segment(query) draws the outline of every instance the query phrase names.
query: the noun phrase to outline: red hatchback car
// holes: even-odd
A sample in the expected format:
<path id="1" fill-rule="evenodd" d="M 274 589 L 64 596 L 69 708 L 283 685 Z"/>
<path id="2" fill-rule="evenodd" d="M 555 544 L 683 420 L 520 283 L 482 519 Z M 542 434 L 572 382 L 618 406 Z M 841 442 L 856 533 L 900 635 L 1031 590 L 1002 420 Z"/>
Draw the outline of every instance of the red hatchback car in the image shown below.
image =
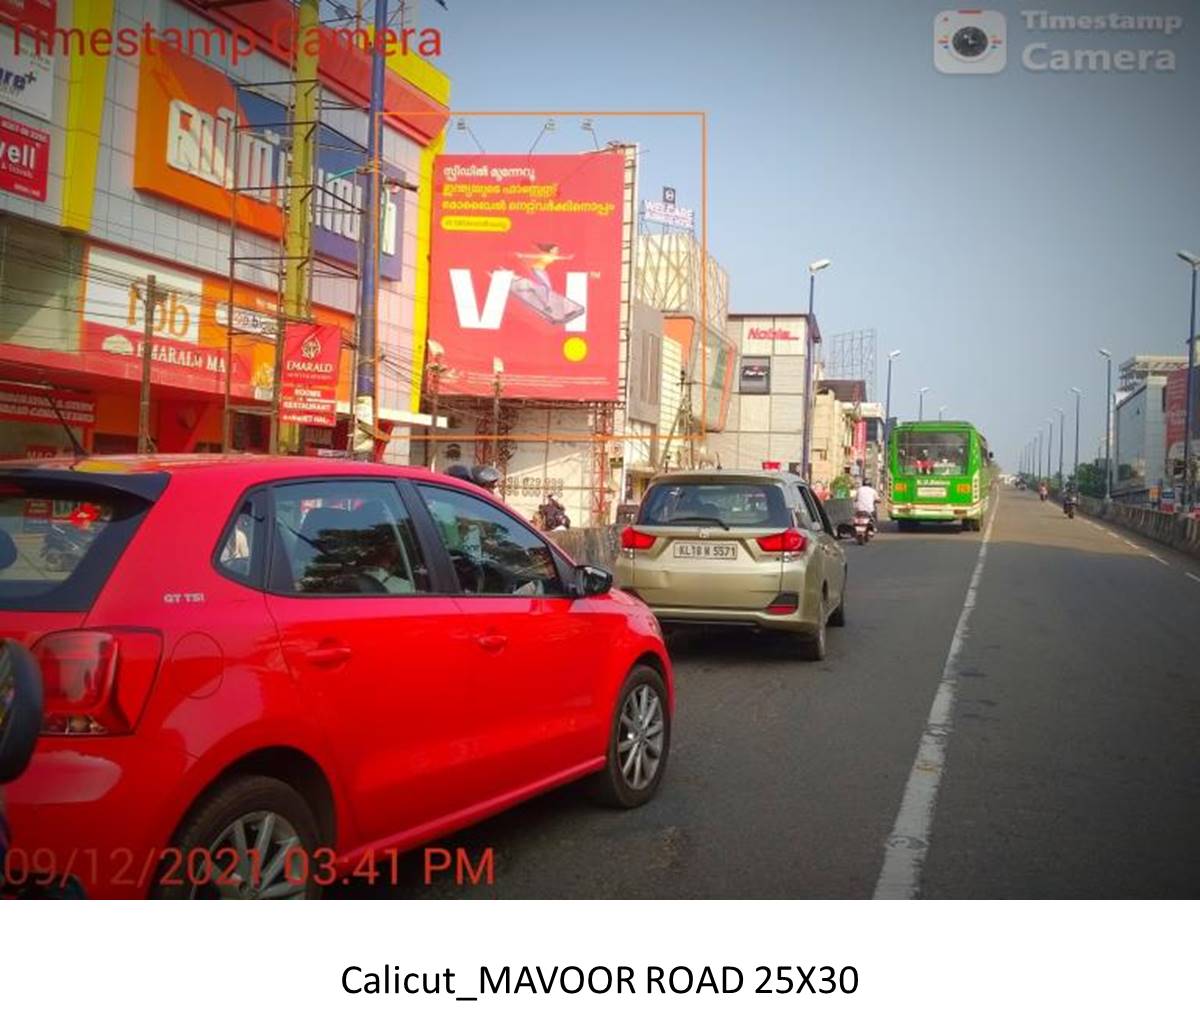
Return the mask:
<path id="1" fill-rule="evenodd" d="M 80 882 L 89 896 L 314 896 L 321 886 L 574 779 L 591 776 L 600 799 L 623 808 L 643 804 L 656 792 L 666 765 L 674 700 L 671 667 L 655 617 L 641 602 L 613 588 L 606 572 L 576 564 L 483 489 L 421 469 L 313 459 L 187 456 L 0 464 L 0 634 L 31 647 L 44 676 L 44 733 L 28 771 L 7 793 L 15 854 L 31 865 Z"/>

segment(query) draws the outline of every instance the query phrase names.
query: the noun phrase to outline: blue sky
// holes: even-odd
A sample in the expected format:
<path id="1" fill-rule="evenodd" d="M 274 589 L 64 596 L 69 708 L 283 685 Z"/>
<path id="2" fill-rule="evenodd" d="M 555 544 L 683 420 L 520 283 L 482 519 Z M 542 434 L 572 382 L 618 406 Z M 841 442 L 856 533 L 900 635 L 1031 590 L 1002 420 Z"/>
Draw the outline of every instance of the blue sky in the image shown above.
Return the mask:
<path id="1" fill-rule="evenodd" d="M 816 310 L 825 334 L 871 327 L 879 333 L 881 393 L 886 350 L 902 349 L 893 379 L 893 415 L 915 418 L 917 387 L 930 385 L 925 410 L 973 420 L 990 436 L 998 457 L 1008 466 L 1057 405 L 1070 409 L 1069 385 L 1085 390 L 1081 455 L 1094 455 L 1103 431 L 1104 365 L 1095 348 L 1107 345 L 1115 354 L 1184 352 L 1189 301 L 1187 270 L 1174 251 L 1200 247 L 1200 4 L 1073 2 L 1048 8 L 1053 14 L 1123 13 L 1182 15 L 1185 27 L 1175 35 L 1031 31 L 1018 13 L 1038 4 L 995 4 L 1007 16 L 1008 65 L 996 75 L 943 75 L 933 67 L 933 21 L 943 5 L 902 0 L 741 0 L 610 0 L 604 4 L 545 0 L 448 0 L 449 11 L 425 0 L 420 21 L 440 28 L 455 109 L 704 109 L 709 115 L 709 245 L 729 273 L 735 310 L 803 310 L 807 302 L 806 263 L 821 256 L 835 263 L 818 281 Z M 674 184 L 682 205 L 698 202 L 699 137 L 694 123 L 598 117 L 598 138 L 636 140 L 646 148 L 641 174 L 644 196 Z M 1039 40 L 1055 48 L 1172 49 L 1178 69 L 1172 73 L 1037 73 L 1022 67 L 1022 49 Z M 538 132 L 538 121 L 474 117 L 471 127 L 489 152 L 527 151 Z M 538 149 L 577 149 L 591 142 L 575 119 L 564 119 Z M 452 134 L 451 150 L 474 150 L 466 134 Z"/>

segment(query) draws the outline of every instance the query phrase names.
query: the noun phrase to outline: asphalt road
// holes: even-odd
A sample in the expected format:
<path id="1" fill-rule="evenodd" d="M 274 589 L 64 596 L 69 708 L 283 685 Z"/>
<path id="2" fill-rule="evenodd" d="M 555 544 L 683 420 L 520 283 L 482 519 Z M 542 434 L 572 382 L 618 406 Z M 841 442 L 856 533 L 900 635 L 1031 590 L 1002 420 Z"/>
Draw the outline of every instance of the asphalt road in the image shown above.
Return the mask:
<path id="1" fill-rule="evenodd" d="M 657 800 L 633 813 L 596 809 L 577 788 L 562 789 L 440 843 L 465 848 L 475 861 L 490 846 L 496 859 L 494 885 L 458 885 L 445 873 L 426 886 L 419 854 L 405 859 L 399 886 L 369 891 L 370 896 L 570 898 L 862 898 L 871 897 L 980 550 L 982 535 L 929 528 L 913 535 L 884 531 L 867 548 L 849 544 L 850 584 L 847 627 L 831 630 L 828 660 L 806 664 L 772 641 L 747 635 L 695 635 L 673 644 L 679 698 L 669 770 Z M 973 611 L 957 662 L 957 699 L 925 857 L 914 892 L 927 897 L 1196 897 L 1200 887 L 1200 563 L 1084 518 L 1068 521 L 1059 508 L 1028 493 L 1002 489 Z"/>

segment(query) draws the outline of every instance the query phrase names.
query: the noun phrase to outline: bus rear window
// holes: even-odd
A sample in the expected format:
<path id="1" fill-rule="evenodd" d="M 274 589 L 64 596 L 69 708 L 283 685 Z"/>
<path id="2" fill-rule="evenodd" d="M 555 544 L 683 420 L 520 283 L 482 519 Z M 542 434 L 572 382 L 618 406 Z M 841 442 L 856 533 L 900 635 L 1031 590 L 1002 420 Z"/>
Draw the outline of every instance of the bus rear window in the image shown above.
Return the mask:
<path id="1" fill-rule="evenodd" d="M 37 482 L 15 481 L 0 474 L 0 610 L 86 611 L 92 604 L 150 503 L 127 494 L 49 484 L 42 489 Z"/>
<path id="2" fill-rule="evenodd" d="M 968 467 L 969 435 L 963 432 L 911 431 L 897 436 L 897 456 L 900 473 L 908 475 L 921 474 L 950 476 L 965 475 Z"/>

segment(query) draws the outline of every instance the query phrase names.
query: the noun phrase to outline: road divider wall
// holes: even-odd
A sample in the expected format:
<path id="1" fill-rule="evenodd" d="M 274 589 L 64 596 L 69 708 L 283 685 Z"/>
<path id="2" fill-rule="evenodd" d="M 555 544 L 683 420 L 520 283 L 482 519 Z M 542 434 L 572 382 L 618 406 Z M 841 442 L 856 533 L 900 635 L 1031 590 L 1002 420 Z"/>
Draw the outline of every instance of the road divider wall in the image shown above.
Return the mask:
<path id="1" fill-rule="evenodd" d="M 1080 506 L 1085 513 L 1112 523 L 1123 526 L 1142 536 L 1152 539 L 1200 558 L 1200 519 L 1188 518 L 1164 513 L 1151 509 L 1115 503 L 1084 496 L 1080 498 Z"/>

